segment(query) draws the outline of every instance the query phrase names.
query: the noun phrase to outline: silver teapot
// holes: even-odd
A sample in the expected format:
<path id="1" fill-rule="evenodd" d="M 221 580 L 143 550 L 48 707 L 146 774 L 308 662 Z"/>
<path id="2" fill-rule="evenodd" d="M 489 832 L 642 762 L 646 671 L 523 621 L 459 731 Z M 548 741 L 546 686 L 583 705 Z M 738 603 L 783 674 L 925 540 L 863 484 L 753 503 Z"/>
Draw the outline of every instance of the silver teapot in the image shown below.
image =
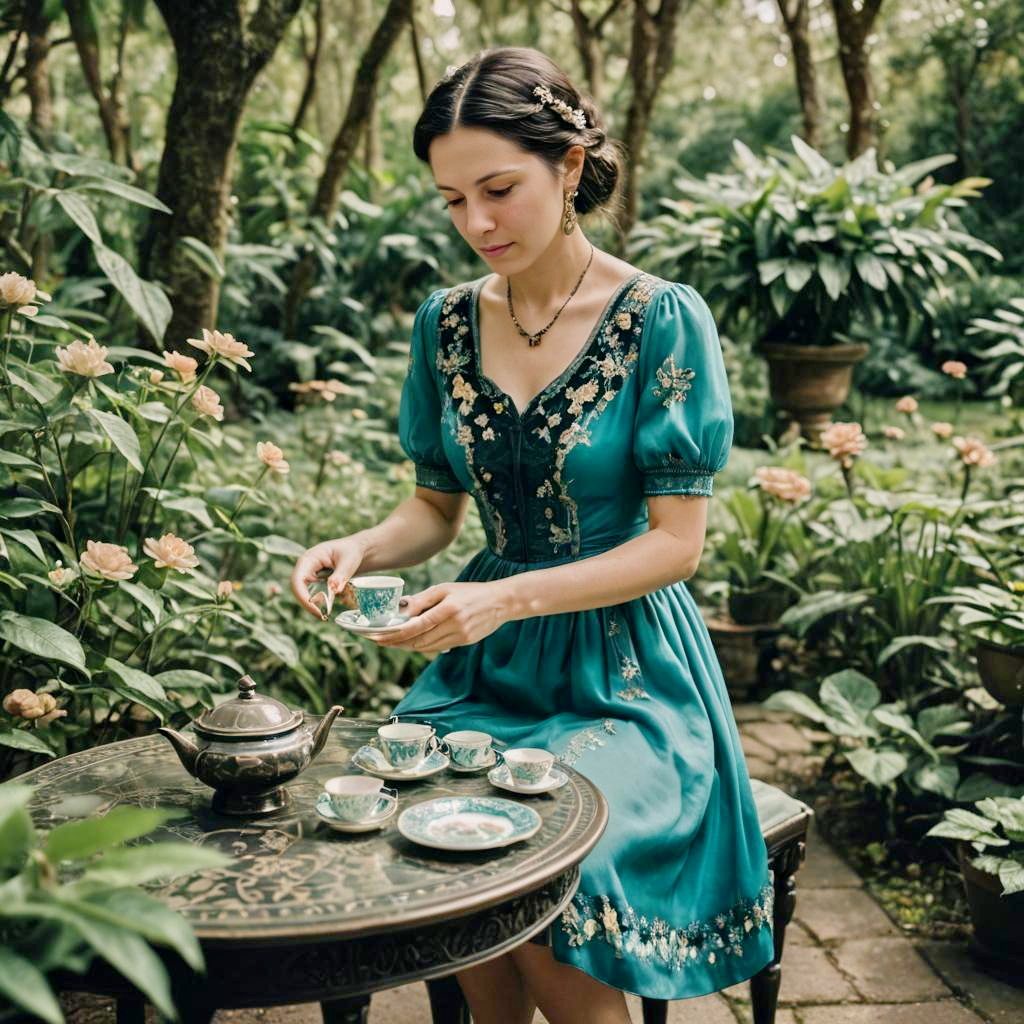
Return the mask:
<path id="1" fill-rule="evenodd" d="M 225 815 L 254 816 L 272 813 L 287 805 L 288 795 L 282 784 L 299 775 L 323 748 L 334 720 L 345 709 L 337 704 L 328 710 L 315 730 L 303 724 L 303 712 L 292 710 L 276 699 L 256 694 L 254 680 L 246 674 L 238 681 L 239 696 L 202 713 L 193 723 L 195 741 L 170 728 L 159 728 L 159 732 L 170 741 L 188 773 L 214 789 L 212 808 Z"/>

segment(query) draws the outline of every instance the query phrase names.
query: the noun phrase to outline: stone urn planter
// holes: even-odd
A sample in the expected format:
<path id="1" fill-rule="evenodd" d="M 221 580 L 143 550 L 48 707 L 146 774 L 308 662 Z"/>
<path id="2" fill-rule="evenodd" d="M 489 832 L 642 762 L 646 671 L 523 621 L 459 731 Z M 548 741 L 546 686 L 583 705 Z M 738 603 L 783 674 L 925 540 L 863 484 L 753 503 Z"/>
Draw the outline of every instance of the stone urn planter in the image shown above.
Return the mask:
<path id="1" fill-rule="evenodd" d="M 771 655 L 772 638 L 780 631 L 775 623 L 741 625 L 728 618 L 717 617 L 706 610 L 703 615 L 724 676 L 728 693 L 733 703 L 743 703 L 750 700 L 752 694 L 762 681 L 762 666 Z"/>
<path id="2" fill-rule="evenodd" d="M 831 413 L 845 402 L 851 388 L 853 367 L 868 355 L 869 345 L 856 343 L 818 346 L 777 343 L 762 343 L 757 350 L 767 361 L 769 370 L 769 390 L 774 403 L 798 421 L 804 437 L 816 445 L 821 433 L 831 422 Z"/>
<path id="3" fill-rule="evenodd" d="M 774 627 L 783 613 L 795 600 L 792 592 L 772 582 L 767 582 L 747 589 L 731 587 L 728 595 L 727 604 L 729 615 L 734 624 L 742 626 Z"/>
<path id="4" fill-rule="evenodd" d="M 996 643 L 979 637 L 975 651 L 981 681 L 986 690 L 996 699 L 1006 706 L 1024 706 L 1024 647 L 1012 647 Z"/>
<path id="5" fill-rule="evenodd" d="M 1024 916 L 1024 891 L 1004 896 L 998 876 L 978 870 L 970 862 L 972 852 L 967 843 L 959 843 L 958 855 L 974 932 L 970 947 L 972 956 L 986 971 L 1017 987 L 1024 988 L 1024 929 L 1020 926 Z"/>

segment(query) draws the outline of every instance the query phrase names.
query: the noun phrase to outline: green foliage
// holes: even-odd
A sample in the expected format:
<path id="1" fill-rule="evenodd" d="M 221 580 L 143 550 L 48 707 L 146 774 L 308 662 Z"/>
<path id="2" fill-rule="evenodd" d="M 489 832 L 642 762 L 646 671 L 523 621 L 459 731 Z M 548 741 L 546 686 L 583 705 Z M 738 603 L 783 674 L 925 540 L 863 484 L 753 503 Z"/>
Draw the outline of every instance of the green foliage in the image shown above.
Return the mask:
<path id="1" fill-rule="evenodd" d="M 64 1018 L 47 976 L 59 971 L 83 972 L 94 958 L 101 957 L 144 994 L 164 1017 L 178 1021 L 167 973 L 151 946 L 170 948 L 197 972 L 205 968 L 200 947 L 186 920 L 137 887 L 162 878 L 222 867 L 229 860 L 223 854 L 191 843 L 163 841 L 128 847 L 123 844 L 145 837 L 179 812 L 119 806 L 101 818 L 67 822 L 42 835 L 37 834 L 27 810 L 33 788 L 8 782 L 0 786 L 0 1016 L 19 1011 L 51 1024 L 62 1024 Z"/>
<path id="2" fill-rule="evenodd" d="M 831 344 L 841 340 L 854 324 L 872 324 L 885 315 L 904 328 L 914 323 L 927 288 L 941 285 L 953 266 L 974 277 L 968 254 L 998 259 L 996 250 L 962 230 L 955 212 L 969 198 L 978 198 L 988 179 L 967 178 L 952 185 L 937 185 L 925 176 L 954 159 L 941 155 L 900 168 L 878 168 L 874 149 L 838 168 L 794 135 L 794 154 L 759 157 L 737 140 L 734 171 L 699 180 L 683 176 L 675 184 L 682 198 L 662 200 L 667 212 L 636 230 L 634 251 L 664 274 L 698 284 L 721 309 L 724 328 L 745 331 L 752 340 L 764 343 Z"/>
<path id="3" fill-rule="evenodd" d="M 955 839 L 970 844 L 977 853 L 970 863 L 980 871 L 997 876 L 1002 884 L 1004 896 L 1024 891 L 1024 797 L 993 797 L 976 802 L 977 814 L 961 808 L 953 808 L 946 811 L 942 820 L 928 832 L 929 836 Z"/>
<path id="4" fill-rule="evenodd" d="M 1012 298 L 1007 302 L 1007 307 L 996 309 L 991 317 L 980 317 L 972 320 L 967 333 L 992 339 L 992 343 L 975 349 L 975 354 L 981 361 L 981 371 L 989 385 L 986 394 L 995 396 L 1008 395 L 1019 403 L 1024 397 L 1024 298 Z"/>

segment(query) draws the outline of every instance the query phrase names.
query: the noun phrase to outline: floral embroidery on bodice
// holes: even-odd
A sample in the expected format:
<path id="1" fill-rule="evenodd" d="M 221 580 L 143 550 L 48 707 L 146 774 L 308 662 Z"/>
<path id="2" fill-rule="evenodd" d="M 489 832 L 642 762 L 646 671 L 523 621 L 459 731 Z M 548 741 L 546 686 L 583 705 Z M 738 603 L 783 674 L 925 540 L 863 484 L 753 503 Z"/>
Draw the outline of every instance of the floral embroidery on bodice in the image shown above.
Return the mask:
<path id="1" fill-rule="evenodd" d="M 566 459 L 577 445 L 589 446 L 595 422 L 617 398 L 637 366 L 645 317 L 660 282 L 656 277 L 637 272 L 613 296 L 588 341 L 569 366 L 519 413 L 509 397 L 480 371 L 475 326 L 476 284 L 460 285 L 446 294 L 441 310 L 436 360 L 446 429 L 462 450 L 491 551 L 498 555 L 528 563 L 577 556 L 581 550 L 580 514 L 565 477 Z M 677 394 L 683 382 L 673 378 L 670 386 Z"/>

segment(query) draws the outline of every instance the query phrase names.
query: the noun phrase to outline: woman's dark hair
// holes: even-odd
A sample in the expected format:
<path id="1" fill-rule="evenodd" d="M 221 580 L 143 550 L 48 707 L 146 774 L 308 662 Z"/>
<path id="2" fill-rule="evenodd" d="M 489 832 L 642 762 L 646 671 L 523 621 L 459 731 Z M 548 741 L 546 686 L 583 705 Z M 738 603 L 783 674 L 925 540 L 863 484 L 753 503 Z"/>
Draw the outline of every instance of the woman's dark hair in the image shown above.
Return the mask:
<path id="1" fill-rule="evenodd" d="M 481 52 L 442 79 L 431 92 L 414 129 L 413 146 L 417 158 L 428 163 L 430 142 L 460 126 L 484 128 L 499 134 L 546 161 L 555 172 L 571 146 L 579 144 L 587 151 L 575 205 L 581 215 L 600 209 L 612 214 L 622 161 L 620 146 L 607 137 L 594 102 L 577 90 L 559 67 L 544 54 L 532 48 L 505 47 Z M 587 126 L 581 129 L 566 121 L 550 104 L 542 103 L 533 90 L 539 85 L 547 87 L 555 99 L 584 110 Z"/>

